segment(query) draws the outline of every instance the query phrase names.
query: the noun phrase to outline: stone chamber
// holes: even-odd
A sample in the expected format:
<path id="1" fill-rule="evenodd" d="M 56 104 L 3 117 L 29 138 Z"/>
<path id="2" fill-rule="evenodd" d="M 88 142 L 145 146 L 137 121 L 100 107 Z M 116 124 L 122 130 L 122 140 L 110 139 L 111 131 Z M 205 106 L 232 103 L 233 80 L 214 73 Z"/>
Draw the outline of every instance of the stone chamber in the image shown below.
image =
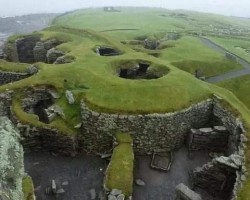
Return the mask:
<path id="1" fill-rule="evenodd" d="M 11 62 L 30 63 L 30 64 L 38 62 L 42 62 L 50 64 L 62 64 L 69 63 L 74 61 L 74 57 L 66 55 L 66 53 L 62 51 L 57 49 L 58 46 L 64 43 L 65 42 L 57 39 L 49 39 L 44 41 L 41 39 L 41 35 L 37 35 L 33 34 L 34 35 L 27 35 L 17 39 L 14 41 L 9 41 L 5 44 L 3 52 L 4 52 L 4 57 L 7 61 Z"/>
<path id="2" fill-rule="evenodd" d="M 157 79 L 162 77 L 168 73 L 168 69 L 162 67 L 157 65 L 155 65 L 146 61 L 140 60 L 130 60 L 122 62 L 118 64 L 117 65 L 115 74 L 116 73 L 120 78 L 129 79 L 143 79 L 148 80 L 153 79 Z"/>
<path id="3" fill-rule="evenodd" d="M 81 113 L 82 121 L 80 129 L 81 134 L 76 136 L 67 136 L 54 129 L 37 127 L 30 125 L 24 124 L 17 119 L 11 109 L 13 92 L 8 92 L 0 94 L 0 115 L 10 118 L 11 122 L 18 130 L 22 139 L 21 143 L 25 152 L 25 165 L 33 177 L 37 194 L 40 198 L 45 189 L 51 184 L 51 179 L 55 180 L 58 186 L 57 191 L 63 199 L 67 199 L 69 194 L 74 194 L 74 184 L 80 180 L 87 188 L 88 193 L 81 194 L 78 198 L 86 197 L 87 198 L 96 197 L 101 192 L 102 182 L 95 182 L 93 176 L 99 180 L 103 179 L 108 162 L 96 157 L 90 157 L 82 152 L 86 152 L 90 155 L 106 155 L 111 154 L 114 146 L 114 135 L 118 132 L 130 133 L 133 139 L 133 148 L 136 156 L 134 177 L 145 181 L 145 186 L 134 185 L 134 199 L 141 200 L 138 196 L 143 194 L 145 199 L 166 199 L 165 191 L 171 200 L 178 194 L 178 198 L 194 200 L 198 196 L 204 199 L 236 199 L 236 195 L 246 178 L 246 170 L 244 156 L 244 143 L 246 139 L 242 122 L 221 105 L 222 100 L 216 97 L 201 102 L 178 112 L 162 114 L 143 114 L 134 115 L 102 113 L 94 111 L 87 107 L 83 100 L 81 104 Z M 31 90 L 27 90 L 25 97 L 22 101 L 24 111 L 38 115 L 40 122 L 49 123 L 49 117 L 48 108 L 54 105 L 55 93 L 49 88 L 38 88 Z M 148 167 L 151 161 L 151 155 L 155 153 L 165 153 L 173 152 L 172 166 L 168 172 L 158 172 Z M 65 158 L 65 162 L 72 162 L 76 174 L 72 174 L 70 166 L 60 169 L 64 161 L 62 156 L 80 156 L 83 162 Z M 44 170 L 57 171 L 49 177 L 43 174 Z M 84 168 L 78 169 L 87 160 L 91 160 L 89 165 Z M 186 186 L 177 187 L 175 193 L 175 187 L 183 182 Z M 69 174 L 62 178 L 61 170 L 65 170 L 65 174 Z M 37 156 L 41 156 L 48 163 L 39 160 Z M 172 180 L 172 185 L 168 185 L 167 179 Z M 95 169 L 91 175 L 87 170 Z M 87 186 L 88 179 L 92 185 Z M 11 187 L 8 181 L 6 188 Z M 6 154 L 11 157 L 11 151 Z M 38 185 L 40 179 L 43 185 Z M 41 152 L 50 152 L 42 155 Z M 47 117 L 44 117 L 45 112 Z M 19 144 L 19 141 L 14 143 Z"/>

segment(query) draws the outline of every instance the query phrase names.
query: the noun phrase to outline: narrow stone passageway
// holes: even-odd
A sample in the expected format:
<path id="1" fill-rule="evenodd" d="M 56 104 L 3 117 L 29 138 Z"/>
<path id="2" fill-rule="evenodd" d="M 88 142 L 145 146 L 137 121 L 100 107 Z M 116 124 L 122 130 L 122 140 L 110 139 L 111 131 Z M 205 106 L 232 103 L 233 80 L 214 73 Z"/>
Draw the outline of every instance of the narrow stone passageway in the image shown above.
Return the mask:
<path id="1" fill-rule="evenodd" d="M 101 157 L 82 155 L 74 158 L 55 155 L 52 155 L 48 153 L 26 153 L 25 156 L 25 172 L 29 174 L 32 178 L 34 183 L 35 193 L 38 200 L 53 200 L 57 199 L 64 200 L 89 200 L 94 196 L 98 197 L 101 193 L 103 189 L 103 183 L 104 173 L 106 169 L 106 161 L 100 158 Z M 50 190 L 50 194 L 46 194 L 46 189 L 51 188 L 52 180 L 55 180 L 56 186 L 56 194 L 52 195 Z"/>
<path id="2" fill-rule="evenodd" d="M 194 152 L 191 160 L 188 156 L 188 151 L 186 147 L 182 147 L 182 148 L 174 153 L 173 162 L 171 168 L 169 172 L 163 172 L 155 170 L 150 168 L 150 164 L 151 156 L 136 156 L 136 164 L 135 175 L 134 179 L 141 179 L 145 182 L 145 186 L 141 187 L 136 185 L 134 187 L 133 199 L 138 200 L 175 200 L 175 188 L 179 183 L 183 183 L 190 187 L 191 187 L 189 176 L 189 172 L 196 167 L 201 166 L 206 163 L 210 160 L 208 153 L 204 152 Z"/>

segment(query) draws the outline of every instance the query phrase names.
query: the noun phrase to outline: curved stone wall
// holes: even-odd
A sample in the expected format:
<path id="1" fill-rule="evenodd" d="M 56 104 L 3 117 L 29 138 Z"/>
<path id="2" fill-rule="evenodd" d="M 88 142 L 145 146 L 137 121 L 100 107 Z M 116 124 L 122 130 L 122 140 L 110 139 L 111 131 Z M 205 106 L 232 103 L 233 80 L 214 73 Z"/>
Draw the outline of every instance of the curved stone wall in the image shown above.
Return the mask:
<path id="1" fill-rule="evenodd" d="M 104 152 L 108 150 L 112 147 L 113 135 L 118 132 L 129 132 L 133 138 L 135 152 L 144 154 L 160 151 L 170 151 L 178 148 L 182 146 L 187 132 L 192 128 L 198 128 L 206 126 L 210 121 L 213 116 L 213 100 L 206 100 L 192 106 L 179 112 L 162 114 L 131 115 L 125 115 L 100 113 L 90 110 L 82 100 L 81 106 L 83 146 L 90 152 Z"/>

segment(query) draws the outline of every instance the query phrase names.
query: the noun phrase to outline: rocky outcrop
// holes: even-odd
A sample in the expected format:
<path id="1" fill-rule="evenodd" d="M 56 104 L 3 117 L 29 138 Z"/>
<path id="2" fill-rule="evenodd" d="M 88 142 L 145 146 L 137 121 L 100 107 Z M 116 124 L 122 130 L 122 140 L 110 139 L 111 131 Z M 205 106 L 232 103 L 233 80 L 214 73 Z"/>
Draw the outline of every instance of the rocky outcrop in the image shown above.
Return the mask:
<path id="1" fill-rule="evenodd" d="M 23 149 L 20 143 L 20 136 L 12 124 L 10 120 L 6 117 L 0 117 L 0 161 L 1 159 L 0 166 L 0 199 L 9 200 L 15 200 L 23 198 L 22 187 L 22 179 L 24 174 L 23 153 Z"/>

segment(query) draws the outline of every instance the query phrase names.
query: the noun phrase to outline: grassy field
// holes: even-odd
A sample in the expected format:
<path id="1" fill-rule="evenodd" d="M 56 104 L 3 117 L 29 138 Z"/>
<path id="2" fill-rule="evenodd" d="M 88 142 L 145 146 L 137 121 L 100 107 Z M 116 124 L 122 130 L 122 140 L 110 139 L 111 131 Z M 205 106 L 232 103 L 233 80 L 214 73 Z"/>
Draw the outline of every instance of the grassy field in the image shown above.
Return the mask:
<path id="1" fill-rule="evenodd" d="M 223 47 L 229 51 L 243 58 L 249 62 L 250 62 L 250 39 L 234 38 L 216 37 L 209 37 L 210 39 Z"/>
<path id="2" fill-rule="evenodd" d="M 241 77 L 219 83 L 218 85 L 231 91 L 250 109 L 250 97 L 249 93 L 250 85 L 250 75 L 246 75 L 246 76 Z"/>

